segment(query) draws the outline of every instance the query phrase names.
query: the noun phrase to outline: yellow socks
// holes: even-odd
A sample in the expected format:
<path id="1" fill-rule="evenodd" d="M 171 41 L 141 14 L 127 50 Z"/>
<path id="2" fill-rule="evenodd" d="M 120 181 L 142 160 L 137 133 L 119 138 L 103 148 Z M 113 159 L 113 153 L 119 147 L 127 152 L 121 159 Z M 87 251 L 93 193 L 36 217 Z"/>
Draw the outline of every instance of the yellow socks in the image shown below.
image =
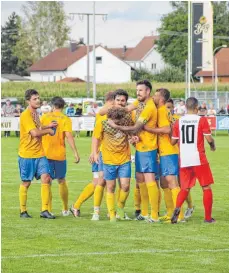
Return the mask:
<path id="1" fill-rule="evenodd" d="M 168 218 L 169 216 L 171 219 L 174 209 L 174 204 L 172 195 L 172 191 L 168 188 L 164 188 L 166 189 L 163 189 L 164 193 L 164 198 L 167 211 Z"/>
<path id="2" fill-rule="evenodd" d="M 127 200 L 129 194 L 129 190 L 128 192 L 124 192 L 121 188 L 119 198 L 117 204 L 119 208 L 124 208 L 126 200 Z"/>
<path id="3" fill-rule="evenodd" d="M 144 216 L 148 216 L 149 199 L 147 187 L 145 182 L 143 183 L 139 183 L 140 194 L 141 202 L 141 214 Z"/>
<path id="4" fill-rule="evenodd" d="M 120 197 L 120 191 L 121 191 L 120 187 L 116 187 L 116 188 L 115 196 L 117 203 Z"/>
<path id="5" fill-rule="evenodd" d="M 61 198 L 63 205 L 63 210 L 66 211 L 68 210 L 68 187 L 66 181 L 62 183 L 59 183 L 59 194 Z"/>
<path id="6" fill-rule="evenodd" d="M 115 216 L 115 194 L 113 193 L 108 193 L 108 191 L 106 197 L 107 202 L 107 206 L 110 217 L 110 219 L 114 218 Z"/>
<path id="7" fill-rule="evenodd" d="M 188 208 L 193 208 L 192 198 L 191 195 L 190 190 L 187 198 L 186 201 L 188 205 Z"/>
<path id="8" fill-rule="evenodd" d="M 158 187 L 156 182 L 148 182 L 150 183 L 146 183 L 146 184 L 148 191 L 149 199 L 151 206 L 151 218 L 154 220 L 158 220 L 158 206 L 159 192 Z"/>
<path id="9" fill-rule="evenodd" d="M 22 185 L 20 185 L 19 190 L 19 195 L 20 207 L 20 211 L 22 212 L 27 211 L 26 202 L 27 204 L 27 194 L 28 188 Z"/>
<path id="10" fill-rule="evenodd" d="M 135 210 L 141 210 L 141 201 L 140 188 L 135 187 L 134 192 L 134 202 Z"/>
<path id="11" fill-rule="evenodd" d="M 94 211 L 99 213 L 99 209 L 102 201 L 104 188 L 103 186 L 97 185 L 94 191 Z"/>
<path id="12" fill-rule="evenodd" d="M 176 203 L 177 197 L 180 191 L 180 187 L 176 187 L 178 188 L 171 189 L 173 202 L 174 206 L 175 209 L 176 207 Z M 178 219 L 182 220 L 184 219 L 184 215 L 182 207 L 180 211 L 179 217 Z"/>
<path id="13" fill-rule="evenodd" d="M 89 198 L 92 196 L 95 190 L 94 184 L 93 183 L 89 183 L 83 190 L 79 197 L 75 203 L 73 208 L 80 209 L 81 205 Z"/>
<path id="14" fill-rule="evenodd" d="M 49 201 L 48 206 L 48 211 L 51 212 L 52 212 L 52 191 L 50 191 Z"/>
<path id="15" fill-rule="evenodd" d="M 160 212 L 161 202 L 162 198 L 161 189 L 162 188 L 158 187 L 158 195 L 159 193 L 158 202 L 158 212 Z"/>
<path id="16" fill-rule="evenodd" d="M 48 210 L 49 199 L 50 197 L 51 188 L 50 184 L 41 184 L 41 193 L 42 207 L 42 211 Z"/>

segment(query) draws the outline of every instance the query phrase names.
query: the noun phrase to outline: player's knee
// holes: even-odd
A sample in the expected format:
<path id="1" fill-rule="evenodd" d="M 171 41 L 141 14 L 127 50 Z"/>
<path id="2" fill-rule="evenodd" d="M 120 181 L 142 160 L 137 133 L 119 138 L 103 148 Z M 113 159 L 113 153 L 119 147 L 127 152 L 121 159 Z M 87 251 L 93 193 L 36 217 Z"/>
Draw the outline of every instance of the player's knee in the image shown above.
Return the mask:
<path id="1" fill-rule="evenodd" d="M 44 184 L 51 184 L 51 178 L 49 174 L 43 174 L 41 178 L 41 182 Z"/>
<path id="2" fill-rule="evenodd" d="M 27 188 L 29 188 L 31 184 L 31 182 L 26 182 L 24 181 L 20 184 Z"/>
<path id="3" fill-rule="evenodd" d="M 60 179 L 58 179 L 58 182 L 59 184 L 64 183 L 66 182 L 64 178 Z"/>
<path id="4" fill-rule="evenodd" d="M 202 186 L 203 191 L 206 190 L 211 189 L 211 185 L 206 185 L 208 186 Z"/>
<path id="5" fill-rule="evenodd" d="M 128 185 L 122 185 L 122 189 L 124 192 L 128 192 L 130 188 L 130 186 Z"/>

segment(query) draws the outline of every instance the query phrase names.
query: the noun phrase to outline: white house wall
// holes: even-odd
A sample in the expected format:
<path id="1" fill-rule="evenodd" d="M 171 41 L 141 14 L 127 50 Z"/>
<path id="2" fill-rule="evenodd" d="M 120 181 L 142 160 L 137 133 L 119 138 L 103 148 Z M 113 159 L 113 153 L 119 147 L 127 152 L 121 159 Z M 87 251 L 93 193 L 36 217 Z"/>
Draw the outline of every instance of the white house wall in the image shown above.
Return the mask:
<path id="1" fill-rule="evenodd" d="M 66 71 L 36 71 L 34 72 L 30 72 L 30 79 L 31 81 L 40 82 L 51 82 L 58 81 L 67 77 L 67 75 Z"/>
<path id="2" fill-rule="evenodd" d="M 160 71 L 164 69 L 166 65 L 165 64 L 160 54 L 153 48 L 152 50 L 147 53 L 141 61 L 128 61 L 129 64 L 133 67 L 137 69 L 145 69 L 152 73 L 160 72 Z M 152 69 L 152 64 L 156 64 L 156 69 Z"/>
<path id="3" fill-rule="evenodd" d="M 98 46 L 96 49 L 96 57 L 102 57 L 102 63 L 96 63 L 96 83 L 123 83 L 131 81 L 131 67 L 125 63 L 103 48 Z M 87 74 L 87 56 L 85 56 L 78 61 L 69 67 L 68 67 L 67 71 L 68 77 L 77 77 L 81 79 L 86 80 Z M 90 58 L 90 79 L 93 80 L 93 52 L 90 52 L 89 56 Z"/>

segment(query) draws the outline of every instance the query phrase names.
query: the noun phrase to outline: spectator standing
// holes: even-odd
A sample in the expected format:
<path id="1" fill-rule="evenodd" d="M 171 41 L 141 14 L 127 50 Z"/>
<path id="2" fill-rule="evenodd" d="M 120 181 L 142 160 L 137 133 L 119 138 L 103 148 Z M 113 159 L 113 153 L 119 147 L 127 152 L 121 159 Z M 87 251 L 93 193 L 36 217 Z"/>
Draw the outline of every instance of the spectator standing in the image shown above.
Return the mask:
<path id="1" fill-rule="evenodd" d="M 8 100 L 10 99 L 6 100 L 6 104 L 4 105 L 3 105 L 2 109 L 2 113 L 4 117 L 14 117 L 14 113 L 15 107 L 12 105 L 10 100 Z M 10 136 L 10 131 L 5 131 L 4 134 L 5 138 L 6 137 Z"/>
<path id="2" fill-rule="evenodd" d="M 70 117 L 75 116 L 75 110 L 74 105 L 75 104 L 71 103 L 70 102 L 69 107 L 66 108 L 66 115 Z"/>
<path id="3" fill-rule="evenodd" d="M 41 114 L 42 115 L 46 113 L 51 112 L 51 107 L 52 106 L 48 105 L 47 101 L 43 101 L 41 108 L 40 106 Z"/>
<path id="4" fill-rule="evenodd" d="M 202 116 L 206 116 L 208 111 L 207 112 L 207 107 L 205 102 L 204 101 L 201 105 L 200 107 L 199 105 L 198 111 L 198 115 Z"/>
<path id="5" fill-rule="evenodd" d="M 186 108 L 185 104 L 183 100 L 180 100 L 179 104 L 177 106 L 174 110 L 176 114 L 181 116 L 185 115 L 186 111 Z"/>
<path id="6" fill-rule="evenodd" d="M 99 108 L 97 103 L 95 103 L 91 102 L 87 109 L 87 115 L 89 116 L 93 116 L 94 118 L 99 111 Z M 87 136 L 90 136 L 91 132 L 89 131 L 87 131 Z"/>
<path id="7" fill-rule="evenodd" d="M 223 105 L 218 112 L 217 114 L 222 115 L 226 115 L 226 111 Z"/>
<path id="8" fill-rule="evenodd" d="M 216 111 L 213 106 L 214 105 L 211 105 L 209 110 L 207 111 L 207 115 L 210 116 L 215 116 L 216 115 Z"/>
<path id="9" fill-rule="evenodd" d="M 14 116 L 16 117 L 20 117 L 21 113 L 23 112 L 22 107 L 20 104 L 17 104 L 15 109 L 14 112 Z M 19 137 L 20 135 L 20 131 L 15 131 L 16 137 Z"/>
<path id="10" fill-rule="evenodd" d="M 82 116 L 82 109 L 83 111 L 82 107 L 82 103 L 79 103 L 75 111 L 75 116 L 78 117 Z M 76 119 L 77 121 L 76 125 L 77 123 L 76 137 L 80 137 L 80 119 Z"/>

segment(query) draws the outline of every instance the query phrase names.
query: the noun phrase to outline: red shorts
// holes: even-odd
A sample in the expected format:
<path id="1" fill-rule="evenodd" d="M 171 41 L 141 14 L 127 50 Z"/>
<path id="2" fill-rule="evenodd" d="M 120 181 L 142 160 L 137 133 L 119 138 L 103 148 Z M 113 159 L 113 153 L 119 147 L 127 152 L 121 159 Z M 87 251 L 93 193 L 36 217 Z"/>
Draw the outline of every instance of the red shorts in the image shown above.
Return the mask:
<path id="1" fill-rule="evenodd" d="M 201 186 L 201 187 L 206 186 L 210 184 L 213 184 L 214 182 L 211 170 L 209 164 L 205 164 L 203 165 L 188 167 L 186 167 L 180 168 L 180 179 L 181 189 L 193 188 L 192 187 L 196 185 L 196 180 L 197 178 L 199 182 Z"/>

